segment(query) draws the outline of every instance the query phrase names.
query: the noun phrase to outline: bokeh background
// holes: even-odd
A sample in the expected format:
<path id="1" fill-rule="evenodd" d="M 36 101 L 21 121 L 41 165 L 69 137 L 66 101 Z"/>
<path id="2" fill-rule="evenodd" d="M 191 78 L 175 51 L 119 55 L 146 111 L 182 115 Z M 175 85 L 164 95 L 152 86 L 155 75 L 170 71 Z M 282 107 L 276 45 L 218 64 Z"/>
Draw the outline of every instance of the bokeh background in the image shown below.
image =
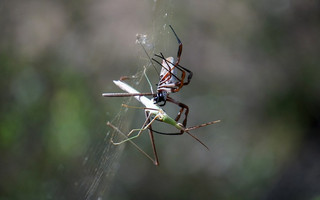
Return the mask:
<path id="1" fill-rule="evenodd" d="M 320 55 L 320 1 L 275 0 L 241 1 L 203 0 L 199 1 L 101 0 L 62 1 L 44 0 L 2 0 L 0 4 L 0 148 L 0 199 L 152 199 L 291 199 L 320 200 Z M 172 24 L 184 45 L 181 64 L 194 72 L 191 84 L 172 96 L 190 106 L 189 126 L 220 119 L 222 123 L 192 131 L 210 147 L 210 152 L 186 135 L 178 136 L 155 136 L 161 166 L 156 167 L 130 144 L 117 147 L 109 145 L 110 131 L 105 121 L 113 120 L 124 132 L 141 126 L 144 116 L 141 110 L 121 108 L 122 99 L 108 99 L 100 97 L 102 92 L 121 92 L 111 81 L 122 76 L 141 72 L 148 61 L 140 46 L 135 43 L 137 33 L 147 34 L 149 39 L 147 49 L 150 54 L 161 51 L 167 56 L 176 54 L 177 44 L 167 24 Z M 148 135 L 144 134 L 136 142 L 150 154 Z M 148 74 L 154 84 L 159 80 L 153 70 L 148 68 Z M 139 90 L 148 91 L 148 86 L 143 81 L 135 85 Z M 168 105 L 166 110 L 174 115 L 176 107 Z M 122 120 L 121 115 L 129 116 Z M 135 105 L 134 99 L 130 104 Z"/>

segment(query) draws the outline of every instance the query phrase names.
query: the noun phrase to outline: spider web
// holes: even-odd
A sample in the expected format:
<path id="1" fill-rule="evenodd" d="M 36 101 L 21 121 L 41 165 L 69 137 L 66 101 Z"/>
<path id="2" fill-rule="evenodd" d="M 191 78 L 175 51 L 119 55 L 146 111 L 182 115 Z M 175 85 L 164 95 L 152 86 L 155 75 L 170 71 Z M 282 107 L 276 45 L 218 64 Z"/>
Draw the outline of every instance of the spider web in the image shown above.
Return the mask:
<path id="1" fill-rule="evenodd" d="M 121 140 L 121 136 L 117 133 L 106 126 L 107 132 L 103 140 L 96 143 L 84 159 L 83 163 L 85 171 L 84 179 L 79 183 L 78 188 L 80 190 L 77 196 L 81 199 L 99 199 L 97 200 L 105 199 L 108 195 L 108 191 L 112 185 L 114 177 L 120 164 L 119 159 L 123 151 L 125 144 L 117 146 L 110 143 L 111 136 L 116 141 Z M 172 4 L 171 0 L 163 1 L 154 0 L 151 8 L 153 12 L 152 23 L 152 34 L 137 34 L 137 46 L 139 50 L 139 62 L 134 66 L 137 66 L 137 72 L 129 78 L 133 80 L 130 84 L 140 90 L 142 84 L 142 81 L 146 81 L 144 74 L 144 70 L 151 73 L 157 75 L 157 74 L 148 56 L 152 56 L 154 52 L 158 52 L 158 48 L 165 52 L 167 44 L 165 38 L 168 37 L 168 25 L 171 20 L 173 12 Z M 123 107 L 119 106 L 119 111 L 112 120 L 108 119 L 106 120 L 109 121 L 122 131 L 126 133 L 131 127 L 129 122 L 131 122 L 133 116 L 127 113 L 128 109 Z M 132 104 L 136 101 L 132 98 L 121 98 L 124 104 Z M 150 88 L 148 87 L 141 90 L 142 91 L 150 90 Z M 156 85 L 153 81 L 152 86 Z M 114 92 L 112 91 L 102 91 L 105 92 Z M 155 79 L 152 76 L 152 80 L 157 80 Z"/>

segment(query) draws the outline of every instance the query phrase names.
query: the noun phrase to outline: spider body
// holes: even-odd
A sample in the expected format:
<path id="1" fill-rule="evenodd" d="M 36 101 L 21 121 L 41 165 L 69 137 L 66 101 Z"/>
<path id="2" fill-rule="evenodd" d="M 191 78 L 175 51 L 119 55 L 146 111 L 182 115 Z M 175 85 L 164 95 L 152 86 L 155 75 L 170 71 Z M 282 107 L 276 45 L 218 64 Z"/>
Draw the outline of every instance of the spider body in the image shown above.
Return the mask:
<path id="1" fill-rule="evenodd" d="M 155 54 L 155 56 L 163 60 L 161 64 L 157 59 L 151 58 L 162 67 L 159 76 L 159 81 L 157 85 L 157 91 L 156 95 L 153 100 L 155 104 L 157 104 L 160 106 L 164 106 L 166 103 L 168 101 L 177 105 L 181 108 L 175 121 L 179 120 L 182 113 L 185 109 L 185 118 L 182 125 L 186 126 L 187 120 L 187 116 L 189 112 L 188 106 L 184 104 L 169 97 L 169 94 L 177 92 L 185 85 L 189 84 L 193 75 L 191 71 L 184 67 L 179 64 L 181 57 L 183 45 L 181 41 L 175 32 L 171 25 L 169 25 L 177 40 L 179 46 L 178 48 L 176 61 L 171 57 L 165 58 L 163 54 Z"/>
<path id="2" fill-rule="evenodd" d="M 162 59 L 162 63 L 153 58 L 153 60 L 162 66 L 159 77 L 159 81 L 157 85 L 157 94 L 155 98 L 154 96 L 154 103 L 156 103 L 160 106 L 164 106 L 166 103 L 169 94 L 172 93 L 178 92 L 184 85 L 188 85 L 190 83 L 193 73 L 189 70 L 183 67 L 179 64 L 180 62 L 182 51 L 183 45 L 181 41 L 175 32 L 171 25 L 169 25 L 177 40 L 179 45 L 177 53 L 177 59 L 175 62 L 173 57 L 171 57 L 165 58 L 162 53 L 159 54 L 155 54 L 155 56 Z M 188 74 L 187 79 L 185 81 L 187 73 Z M 159 103 L 164 102 L 161 104 Z"/>

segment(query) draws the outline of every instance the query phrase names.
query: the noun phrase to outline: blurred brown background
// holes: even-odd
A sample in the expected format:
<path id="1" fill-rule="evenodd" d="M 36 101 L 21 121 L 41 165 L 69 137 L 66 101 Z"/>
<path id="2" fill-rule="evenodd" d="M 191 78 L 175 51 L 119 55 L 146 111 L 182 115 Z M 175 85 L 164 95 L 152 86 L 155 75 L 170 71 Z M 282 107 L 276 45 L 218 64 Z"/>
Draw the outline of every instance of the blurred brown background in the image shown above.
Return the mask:
<path id="1" fill-rule="evenodd" d="M 228 199 L 320 199 L 320 140 L 319 136 L 320 98 L 320 1 L 279 0 L 275 1 L 231 1 L 212 0 L 194 1 L 100 0 L 62 1 L 44 0 L 16 1 L 2 0 L 0 4 L 0 101 L 0 200 L 9 199 Z M 114 119 L 121 108 L 121 100 L 101 98 L 101 92 L 119 92 L 112 80 L 141 71 L 148 61 L 140 46 L 134 43 L 137 32 L 147 34 L 151 41 L 148 51 L 156 53 L 163 52 L 165 56 L 176 55 L 177 45 L 174 37 L 168 28 L 168 24 L 172 24 L 184 45 L 181 64 L 195 72 L 191 84 L 172 96 L 190 106 L 189 126 L 221 118 L 222 123 L 192 131 L 212 149 L 208 151 L 187 135 L 179 136 L 155 136 L 161 167 L 156 167 L 130 145 L 119 147 L 110 146 L 107 134 L 110 129 L 105 125 L 106 121 Z M 144 114 L 139 110 L 128 110 L 129 117 L 119 125 L 125 131 L 142 126 Z M 136 141 L 149 152 L 148 135 L 144 134 Z M 151 68 L 148 72 L 154 85 L 158 80 Z M 148 87 L 139 85 L 139 90 L 148 91 Z M 94 182 L 99 176 L 98 172 L 103 172 L 100 181 Z M 176 109 L 170 105 L 165 109 L 169 111 Z"/>

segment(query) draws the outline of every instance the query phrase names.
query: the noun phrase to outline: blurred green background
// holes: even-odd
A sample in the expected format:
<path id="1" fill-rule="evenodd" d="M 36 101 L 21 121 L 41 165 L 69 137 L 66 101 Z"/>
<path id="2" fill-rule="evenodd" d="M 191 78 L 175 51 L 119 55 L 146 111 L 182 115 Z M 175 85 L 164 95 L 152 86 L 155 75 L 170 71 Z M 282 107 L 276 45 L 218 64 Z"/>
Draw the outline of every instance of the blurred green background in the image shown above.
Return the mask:
<path id="1" fill-rule="evenodd" d="M 62 1 L 44 0 L 16 1 L 2 0 L 0 4 L 0 109 L 0 199 L 151 199 L 320 199 L 320 55 L 320 2 L 313 0 L 307 1 L 291 0 L 226 1 L 212 0 L 191 1 L 103 0 Z M 114 119 L 117 114 L 130 116 L 117 125 L 124 131 L 142 126 L 144 115 L 139 109 L 119 112 L 122 100 L 101 98 L 101 92 L 120 92 L 111 80 L 141 71 L 146 64 L 145 55 L 140 46 L 135 43 L 136 33 L 145 33 L 152 39 L 148 51 L 157 53 L 161 51 L 166 56 L 176 55 L 177 44 L 168 27 L 171 23 L 184 45 L 181 64 L 194 72 L 191 84 L 172 96 L 190 106 L 189 126 L 220 119 L 222 123 L 192 131 L 212 149 L 208 152 L 198 143 L 187 136 L 155 136 L 161 166 L 156 167 L 130 145 L 119 147 L 110 146 L 106 121 Z M 147 133 L 136 141 L 150 153 Z M 159 80 L 151 68 L 148 72 L 154 85 Z M 174 115 L 176 107 L 168 105 L 166 109 Z M 141 91 L 148 91 L 148 87 L 141 84 L 137 86 Z"/>

